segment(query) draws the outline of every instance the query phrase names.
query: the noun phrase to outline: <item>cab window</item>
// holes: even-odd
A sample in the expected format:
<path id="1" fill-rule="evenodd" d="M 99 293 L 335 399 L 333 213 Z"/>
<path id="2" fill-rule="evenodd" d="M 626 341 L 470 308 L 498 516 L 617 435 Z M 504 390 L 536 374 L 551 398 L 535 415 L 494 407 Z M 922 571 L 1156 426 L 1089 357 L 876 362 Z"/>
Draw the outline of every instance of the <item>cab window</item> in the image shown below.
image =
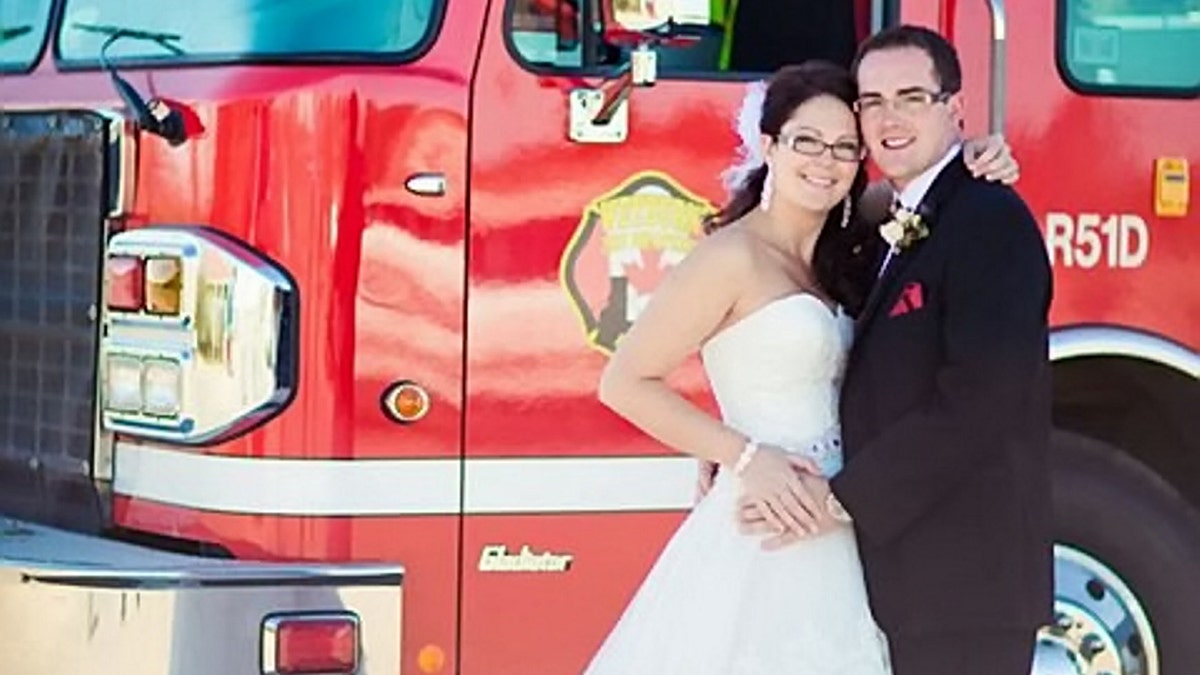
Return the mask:
<path id="1" fill-rule="evenodd" d="M 111 60 L 163 61 L 168 62 L 278 59 L 291 57 L 372 58 L 386 55 L 395 58 L 414 54 L 427 42 L 440 19 L 442 0 L 194 0 L 178 1 L 150 0 L 66 0 L 64 19 L 58 38 L 58 55 L 65 61 L 95 61 L 103 45 L 115 28 L 142 31 L 142 38 L 124 38 L 113 42 L 106 52 Z"/>
<path id="2" fill-rule="evenodd" d="M 858 41 L 869 31 L 870 0 L 675 0 L 675 11 L 686 19 L 686 38 L 655 46 L 660 76 L 700 76 L 724 73 L 767 73 L 785 64 L 820 58 L 849 66 Z M 509 41 L 517 57 L 533 68 L 584 69 L 617 64 L 623 60 L 621 45 L 612 43 L 613 29 L 631 24 L 626 17 L 642 14 L 655 4 L 646 0 L 508 0 Z M 590 33 L 584 30 L 585 25 L 594 27 Z"/>
<path id="3" fill-rule="evenodd" d="M 1133 92 L 1194 95 L 1200 92 L 1200 0 L 1061 0 L 1059 8 L 1059 46 L 1060 62 L 1069 81 L 1084 91 L 1115 92 L 1126 90 Z"/>
<path id="4" fill-rule="evenodd" d="M 0 5 L 0 70 L 9 71 L 20 71 L 27 70 L 33 66 L 42 50 L 53 0 L 1 0 Z"/>

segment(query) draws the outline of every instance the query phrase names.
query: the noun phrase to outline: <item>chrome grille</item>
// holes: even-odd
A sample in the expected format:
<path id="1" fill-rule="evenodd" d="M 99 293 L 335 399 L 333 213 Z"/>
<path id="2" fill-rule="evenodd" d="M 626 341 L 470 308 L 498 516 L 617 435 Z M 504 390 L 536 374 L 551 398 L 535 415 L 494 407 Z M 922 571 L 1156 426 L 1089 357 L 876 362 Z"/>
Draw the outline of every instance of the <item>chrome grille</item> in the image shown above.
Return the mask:
<path id="1" fill-rule="evenodd" d="M 104 232 L 106 120 L 87 112 L 0 112 L 0 512 L 52 524 L 92 530 L 100 523 L 100 509 L 90 476 L 94 429 L 97 328 L 94 319 L 99 299 Z"/>

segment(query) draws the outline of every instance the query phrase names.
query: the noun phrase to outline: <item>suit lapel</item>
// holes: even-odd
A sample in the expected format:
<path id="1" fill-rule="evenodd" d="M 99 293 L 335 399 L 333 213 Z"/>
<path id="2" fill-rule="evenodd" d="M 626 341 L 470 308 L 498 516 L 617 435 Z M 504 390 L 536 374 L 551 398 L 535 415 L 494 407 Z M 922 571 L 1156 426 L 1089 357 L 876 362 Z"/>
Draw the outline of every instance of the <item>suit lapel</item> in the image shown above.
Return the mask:
<path id="1" fill-rule="evenodd" d="M 888 268 L 875 285 L 865 305 L 856 327 L 856 338 L 860 340 L 875 320 L 885 299 L 893 296 L 904 271 L 918 255 L 926 242 L 922 241 L 894 256 Z M 918 211 L 930 228 L 930 237 L 934 236 L 937 225 L 937 216 L 942 207 L 952 196 L 962 181 L 970 177 L 960 152 L 945 166 L 933 183 L 919 206 Z"/>
<path id="2" fill-rule="evenodd" d="M 857 325 L 859 336 L 863 332 L 870 321 L 877 312 L 879 304 L 890 292 L 894 281 L 899 275 L 901 268 L 906 267 L 915 251 L 907 251 L 893 254 L 887 268 L 874 285 L 862 312 Z M 886 253 L 887 249 L 885 249 L 885 261 L 887 260 Z"/>

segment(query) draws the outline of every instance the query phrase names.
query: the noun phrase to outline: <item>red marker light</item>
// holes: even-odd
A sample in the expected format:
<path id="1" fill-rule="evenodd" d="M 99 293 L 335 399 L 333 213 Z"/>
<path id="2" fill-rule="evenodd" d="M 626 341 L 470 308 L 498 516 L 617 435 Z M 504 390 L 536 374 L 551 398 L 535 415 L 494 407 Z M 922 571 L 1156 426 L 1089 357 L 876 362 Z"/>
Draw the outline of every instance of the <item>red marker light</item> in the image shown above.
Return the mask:
<path id="1" fill-rule="evenodd" d="M 352 675 L 358 671 L 359 639 L 358 620 L 354 615 L 339 613 L 301 614 L 270 617 L 263 625 L 263 659 L 262 670 L 265 675 L 302 675 L 307 674 Z"/>
<path id="2" fill-rule="evenodd" d="M 108 287 L 108 306 L 110 310 L 134 312 L 140 311 L 144 302 L 144 270 L 142 261 L 138 257 L 126 256 L 111 256 L 106 260 L 105 271 Z"/>

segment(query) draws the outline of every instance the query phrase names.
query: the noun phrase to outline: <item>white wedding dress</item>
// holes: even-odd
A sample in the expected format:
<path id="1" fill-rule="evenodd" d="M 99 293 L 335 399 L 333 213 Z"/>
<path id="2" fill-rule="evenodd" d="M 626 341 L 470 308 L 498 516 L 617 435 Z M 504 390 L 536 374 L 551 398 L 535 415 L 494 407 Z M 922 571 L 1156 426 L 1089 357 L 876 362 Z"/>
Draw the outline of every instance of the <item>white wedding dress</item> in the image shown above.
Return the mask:
<path id="1" fill-rule="evenodd" d="M 741 534 L 736 519 L 737 479 L 723 472 L 675 533 L 586 671 L 586 675 L 888 675 L 887 643 L 870 614 L 855 537 L 848 527 L 774 551 L 761 550 L 761 537 Z M 840 382 L 853 332 L 852 320 L 840 311 L 832 311 L 812 294 L 798 293 L 773 300 L 711 338 L 702 348 L 703 364 L 725 423 L 752 438 L 812 457 L 828 477 L 839 471 L 842 462 L 837 416 Z"/>

